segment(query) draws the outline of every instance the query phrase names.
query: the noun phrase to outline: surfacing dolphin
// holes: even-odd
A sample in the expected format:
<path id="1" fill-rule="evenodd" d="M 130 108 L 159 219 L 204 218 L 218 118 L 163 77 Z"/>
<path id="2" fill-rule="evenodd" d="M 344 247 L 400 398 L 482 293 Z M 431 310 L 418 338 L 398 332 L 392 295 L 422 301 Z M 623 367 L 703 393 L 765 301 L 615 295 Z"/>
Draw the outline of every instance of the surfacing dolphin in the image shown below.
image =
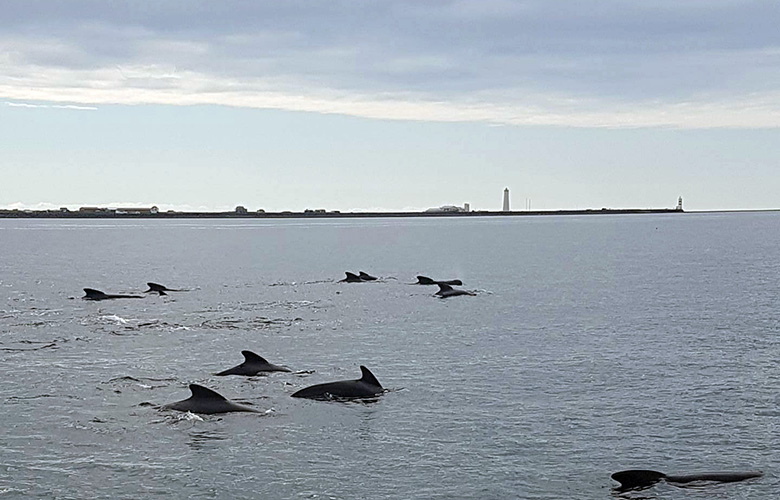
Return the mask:
<path id="1" fill-rule="evenodd" d="M 362 378 L 355 380 L 348 380 L 319 384 L 307 387 L 292 394 L 290 397 L 326 400 L 335 398 L 340 399 L 348 399 L 369 398 L 380 394 L 385 391 L 374 375 L 366 367 L 361 365 Z"/>
<path id="2" fill-rule="evenodd" d="M 442 283 L 438 283 L 439 289 L 435 294 L 441 298 L 445 298 L 450 297 L 464 295 L 476 296 L 476 293 L 460 289 L 455 289 L 451 286 L 447 284 Z"/>
<path id="3" fill-rule="evenodd" d="M 612 474 L 610 478 L 622 484 L 614 489 L 621 491 L 635 490 L 648 488 L 662 480 L 674 485 L 682 485 L 699 481 L 730 482 L 734 482 L 763 476 L 763 473 L 759 471 L 735 472 L 724 472 L 704 473 L 684 475 L 667 475 L 663 473 L 651 470 L 627 470 L 618 472 Z"/>
<path id="4" fill-rule="evenodd" d="M 131 295 L 111 294 L 107 294 L 99 290 L 88 288 L 84 288 L 85 296 L 82 297 L 82 299 L 87 300 L 104 300 L 126 298 L 135 298 L 139 299 L 144 297 L 141 296 Z"/>
<path id="5" fill-rule="evenodd" d="M 185 291 L 187 290 L 175 289 L 170 289 L 163 285 L 156 283 L 152 282 L 148 282 L 147 285 L 150 288 L 143 293 L 157 293 L 162 296 L 163 295 L 167 295 L 166 292 L 176 292 Z"/>
<path id="6" fill-rule="evenodd" d="M 349 272 L 345 272 L 346 276 L 345 278 L 339 281 L 340 282 L 345 282 L 352 283 L 359 282 L 363 282 L 365 281 L 359 277 L 361 276 L 356 275 L 353 273 Z"/>
<path id="7" fill-rule="evenodd" d="M 379 279 L 362 271 L 359 271 L 359 278 L 364 281 L 373 281 Z"/>
<path id="8" fill-rule="evenodd" d="M 434 280 L 425 276 L 417 276 L 418 281 L 414 284 L 425 285 L 435 285 L 442 284 L 459 286 L 463 285 L 462 281 L 458 279 L 452 280 Z"/>
<path id="9" fill-rule="evenodd" d="M 239 365 L 215 374 L 219 376 L 234 375 L 253 376 L 261 372 L 288 372 L 292 371 L 287 368 L 269 363 L 267 360 L 251 351 L 243 350 L 241 352 L 245 359 L 245 361 Z"/>
<path id="10" fill-rule="evenodd" d="M 223 396 L 212 390 L 197 384 L 190 384 L 189 388 L 192 394 L 190 398 L 180 401 L 165 405 L 161 408 L 179 411 L 206 414 L 212 414 L 234 412 L 252 412 L 259 413 L 259 411 L 254 409 L 231 402 Z"/>

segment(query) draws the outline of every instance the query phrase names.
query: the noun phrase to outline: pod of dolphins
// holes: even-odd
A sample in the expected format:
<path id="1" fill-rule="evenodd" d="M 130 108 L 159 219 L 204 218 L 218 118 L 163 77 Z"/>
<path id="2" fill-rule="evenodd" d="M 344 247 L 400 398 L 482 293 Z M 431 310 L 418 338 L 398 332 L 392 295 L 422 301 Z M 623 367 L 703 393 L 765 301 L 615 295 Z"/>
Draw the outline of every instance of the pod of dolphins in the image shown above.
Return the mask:
<path id="1" fill-rule="evenodd" d="M 668 475 L 657 471 L 642 469 L 633 469 L 613 473 L 610 478 L 621 484 L 613 489 L 617 492 L 622 492 L 646 489 L 662 481 L 675 486 L 683 486 L 705 482 L 733 482 L 762 477 L 764 472 L 758 471 L 730 472 L 714 472 L 679 475 Z M 361 364 L 361 378 L 353 380 L 344 380 L 318 384 L 303 388 L 292 394 L 291 397 L 321 400 L 359 400 L 379 397 L 385 390 L 370 370 Z M 234 412 L 246 412 L 259 413 L 258 410 L 232 402 L 217 392 L 197 384 L 189 384 L 191 396 L 187 399 L 164 405 L 161 409 L 204 414 L 214 414 Z M 244 357 L 243 363 L 215 374 L 217 376 L 239 375 L 244 376 L 254 376 L 261 373 L 280 372 L 291 372 L 288 368 L 270 363 L 264 358 L 251 351 L 245 350 L 240 352 Z M 446 280 L 437 280 L 419 275 L 415 284 L 420 285 L 436 285 L 440 288 L 434 295 L 443 298 L 465 295 L 475 296 L 475 292 L 454 288 L 463 285 L 460 279 Z M 94 301 L 127 298 L 141 299 L 142 295 L 108 294 L 92 288 L 84 288 L 85 295 L 82 299 Z M 358 274 L 346 272 L 346 277 L 338 282 L 357 283 L 377 281 L 377 278 L 360 270 Z M 169 292 L 188 291 L 183 289 L 171 289 L 157 283 L 148 282 L 149 289 L 142 293 L 156 293 L 162 297 Z"/>

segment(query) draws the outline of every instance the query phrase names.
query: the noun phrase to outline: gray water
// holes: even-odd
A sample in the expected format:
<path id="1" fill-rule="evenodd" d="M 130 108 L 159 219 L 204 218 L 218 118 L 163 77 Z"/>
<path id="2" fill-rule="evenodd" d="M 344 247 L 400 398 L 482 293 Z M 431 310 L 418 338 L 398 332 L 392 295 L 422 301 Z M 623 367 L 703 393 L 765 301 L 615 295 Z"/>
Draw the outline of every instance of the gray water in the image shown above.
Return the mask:
<path id="1" fill-rule="evenodd" d="M 681 489 L 665 483 L 623 497 L 668 499 L 773 498 L 780 489 L 780 340 L 780 213 L 497 218 L 317 220 L 0 220 L 0 359 L 2 415 L 0 438 L 0 498 L 42 498 L 591 499 L 615 497 L 611 472 L 645 467 L 669 473 L 760 469 L 767 474 L 762 479 Z M 389 391 L 373 403 L 321 402 L 289 398 L 293 391 L 315 383 L 359 377 L 359 365 L 367 365 Z M 263 413 L 193 417 L 158 407 L 190 396 L 186 385 L 195 381 Z M 244 348 L 298 371 L 254 377 L 216 377 L 211 374 L 241 363 Z M 115 293 L 142 292 L 148 280 L 192 291 L 97 303 L 80 300 L 84 286 Z M 459 279 L 478 295 L 437 299 L 434 288 L 411 285 L 418 273 L 441 279 Z M 381 276 L 379 283 L 337 283 L 347 270 Z"/>

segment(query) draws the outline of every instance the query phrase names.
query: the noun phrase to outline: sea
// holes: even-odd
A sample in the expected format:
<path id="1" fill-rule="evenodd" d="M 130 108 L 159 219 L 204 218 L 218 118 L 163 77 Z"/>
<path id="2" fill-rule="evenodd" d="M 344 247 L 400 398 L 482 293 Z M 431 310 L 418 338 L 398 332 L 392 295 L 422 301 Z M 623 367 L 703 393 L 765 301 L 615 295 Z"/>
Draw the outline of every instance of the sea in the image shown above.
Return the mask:
<path id="1" fill-rule="evenodd" d="M 561 216 L 326 219 L 60 219 L 0 219 L 0 498 L 85 499 L 773 499 L 780 493 L 780 212 Z M 670 474 L 761 469 L 763 478 L 728 484 L 698 483 L 684 489 L 665 482 L 641 491 L 617 492 L 610 474 L 627 469 L 651 469 Z M 370 369 L 387 391 L 373 401 L 315 401 L 289 397 L 296 390 L 316 383 L 359 378 L 361 364 Z M 201 384 L 260 412 L 202 415 L 164 410 L 162 405 L 188 398 L 190 383 Z M 242 362 L 241 350 L 250 350 L 293 371 L 253 377 L 213 375 Z M 435 287 L 415 285 L 417 274 L 441 280 L 460 279 L 472 295 L 438 299 Z M 82 301 L 83 288 L 144 296 L 140 299 Z M 340 283 L 346 272 L 364 271 L 380 279 L 364 283 Z M 184 290 L 163 296 L 143 293 L 149 281 Z"/>

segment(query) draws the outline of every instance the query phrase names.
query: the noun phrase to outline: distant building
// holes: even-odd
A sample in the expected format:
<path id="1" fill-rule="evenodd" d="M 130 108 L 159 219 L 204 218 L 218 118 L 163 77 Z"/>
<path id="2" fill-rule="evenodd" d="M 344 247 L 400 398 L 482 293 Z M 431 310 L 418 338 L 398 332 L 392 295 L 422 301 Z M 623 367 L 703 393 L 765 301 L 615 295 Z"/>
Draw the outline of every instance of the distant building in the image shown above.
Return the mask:
<path id="1" fill-rule="evenodd" d="M 466 212 L 470 212 L 470 204 L 468 203 L 464 203 L 463 211 Z"/>
<path id="2" fill-rule="evenodd" d="M 235 213 L 240 214 L 247 214 L 248 212 L 248 210 L 243 206 L 236 206 L 235 211 Z"/>
<path id="3" fill-rule="evenodd" d="M 102 207 L 91 207 L 87 206 L 85 207 L 80 207 L 79 210 L 80 213 L 105 213 L 109 212 L 109 209 Z"/>
<path id="4" fill-rule="evenodd" d="M 158 207 L 153 206 L 148 208 L 144 207 L 139 207 L 119 208 L 113 209 L 114 213 L 118 214 L 141 215 L 148 215 L 160 213 Z"/>
<path id="5" fill-rule="evenodd" d="M 676 210 L 679 211 L 683 211 L 683 199 L 681 195 L 678 199 L 678 203 L 676 207 Z"/>
<path id="6" fill-rule="evenodd" d="M 502 211 L 505 212 L 510 212 L 509 189 L 505 188 L 503 196 L 503 202 Z"/>
<path id="7" fill-rule="evenodd" d="M 463 207 L 448 205 L 428 209 L 424 212 L 429 213 L 444 213 L 463 212 L 468 211 Z"/>

